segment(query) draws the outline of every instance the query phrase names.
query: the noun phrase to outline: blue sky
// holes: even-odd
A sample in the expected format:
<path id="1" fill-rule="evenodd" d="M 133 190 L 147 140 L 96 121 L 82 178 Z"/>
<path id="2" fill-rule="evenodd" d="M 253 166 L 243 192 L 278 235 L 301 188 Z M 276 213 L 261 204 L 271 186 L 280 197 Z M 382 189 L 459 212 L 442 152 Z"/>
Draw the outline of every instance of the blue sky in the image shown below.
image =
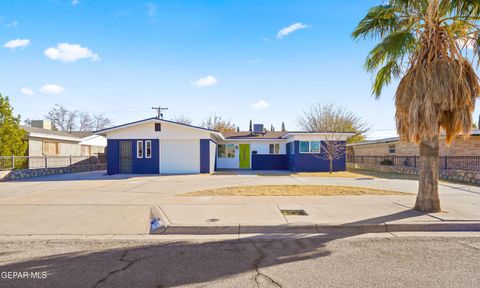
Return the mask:
<path id="1" fill-rule="evenodd" d="M 164 115 L 167 119 L 179 114 L 188 116 L 197 124 L 214 112 L 247 129 L 249 120 L 278 128 L 284 120 L 288 129 L 296 129 L 296 118 L 312 103 L 335 101 L 361 116 L 373 130 L 395 129 L 393 98 L 395 85 L 387 88 L 379 101 L 371 96 L 371 76 L 362 70 L 363 61 L 373 43 L 352 41 L 350 33 L 369 8 L 381 1 L 219 1 L 92 1 L 87 0 L 15 1 L 0 1 L 0 93 L 9 96 L 16 111 L 24 118 L 39 119 L 57 102 L 71 109 L 105 114 L 119 124 L 153 116 L 152 106 L 160 105 L 170 107 Z"/>

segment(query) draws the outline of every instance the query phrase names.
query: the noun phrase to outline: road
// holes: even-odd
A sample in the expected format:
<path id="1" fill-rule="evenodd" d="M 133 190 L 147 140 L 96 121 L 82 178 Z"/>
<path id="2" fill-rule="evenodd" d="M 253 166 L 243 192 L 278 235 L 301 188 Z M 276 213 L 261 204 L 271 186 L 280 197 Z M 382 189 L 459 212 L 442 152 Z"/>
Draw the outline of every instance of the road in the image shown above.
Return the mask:
<path id="1" fill-rule="evenodd" d="M 202 287 L 478 287 L 480 280 L 480 238 L 468 237 L 452 237 L 398 236 L 384 234 L 373 236 L 342 237 L 327 238 L 317 235 L 310 236 L 300 239 L 296 238 L 270 239 L 251 237 L 239 240 L 220 239 L 215 241 L 193 240 L 47 240 L 1 240 L 0 272 L 15 271 L 22 272 L 27 271 L 48 272 L 46 279 L 22 279 L 10 280 L 0 279 L 0 287 L 172 287 L 179 286 Z"/>

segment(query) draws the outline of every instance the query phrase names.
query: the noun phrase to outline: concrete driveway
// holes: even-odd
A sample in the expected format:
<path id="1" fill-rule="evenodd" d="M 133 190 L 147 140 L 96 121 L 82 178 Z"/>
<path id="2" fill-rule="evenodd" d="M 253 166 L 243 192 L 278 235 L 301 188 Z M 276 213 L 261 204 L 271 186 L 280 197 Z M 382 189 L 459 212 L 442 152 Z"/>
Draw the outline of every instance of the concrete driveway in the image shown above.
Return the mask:
<path id="1" fill-rule="evenodd" d="M 361 223 L 383 223 L 389 221 L 426 221 L 439 222 L 447 220 L 464 221 L 480 221 L 480 188 L 466 185 L 441 183 L 440 190 L 443 209 L 449 212 L 426 215 L 408 210 L 414 205 L 417 181 L 388 179 L 300 177 L 293 175 L 264 176 L 252 175 L 176 175 L 172 176 L 130 175 L 107 176 L 103 171 L 48 176 L 0 184 L 0 236 L 43 235 L 144 235 L 149 233 L 150 212 L 152 206 L 158 206 L 165 214 L 171 224 L 191 226 L 200 225 L 232 226 L 239 225 L 276 225 L 305 223 L 328 224 Z M 249 185 L 270 185 L 268 184 L 327 185 L 360 186 L 414 193 L 408 196 L 377 196 L 281 197 L 204 196 L 190 197 L 179 195 L 188 192 L 214 188 Z M 308 211 L 309 216 L 283 216 L 279 211 L 283 209 L 298 208 Z"/>

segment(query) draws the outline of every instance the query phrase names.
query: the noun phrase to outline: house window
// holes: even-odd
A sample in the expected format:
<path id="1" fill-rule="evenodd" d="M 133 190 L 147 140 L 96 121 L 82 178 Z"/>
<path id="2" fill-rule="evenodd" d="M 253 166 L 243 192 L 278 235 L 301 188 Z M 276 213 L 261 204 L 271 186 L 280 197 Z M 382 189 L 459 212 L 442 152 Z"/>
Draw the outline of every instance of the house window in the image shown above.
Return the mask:
<path id="1" fill-rule="evenodd" d="M 155 123 L 155 131 L 159 132 L 160 130 L 161 132 L 161 123 Z"/>
<path id="2" fill-rule="evenodd" d="M 146 142 L 145 140 L 145 157 L 147 158 L 151 158 L 152 147 L 151 147 L 152 145 L 151 140 L 147 140 Z"/>
<path id="3" fill-rule="evenodd" d="M 320 141 L 300 141 L 300 153 L 320 153 Z"/>
<path id="4" fill-rule="evenodd" d="M 280 145 L 278 144 L 269 144 L 269 154 L 280 154 Z"/>
<path id="5" fill-rule="evenodd" d="M 143 141 L 137 141 L 137 158 L 143 158 Z"/>
<path id="6" fill-rule="evenodd" d="M 48 141 L 43 141 L 43 144 L 42 151 L 44 155 L 59 155 L 59 144 L 58 142 Z"/>
<path id="7" fill-rule="evenodd" d="M 395 148 L 395 144 L 390 144 L 392 145 L 388 145 L 388 152 L 391 154 L 395 154 L 396 150 Z"/>
<path id="8" fill-rule="evenodd" d="M 235 145 L 233 144 L 219 144 L 218 147 L 218 158 L 235 158 Z"/>

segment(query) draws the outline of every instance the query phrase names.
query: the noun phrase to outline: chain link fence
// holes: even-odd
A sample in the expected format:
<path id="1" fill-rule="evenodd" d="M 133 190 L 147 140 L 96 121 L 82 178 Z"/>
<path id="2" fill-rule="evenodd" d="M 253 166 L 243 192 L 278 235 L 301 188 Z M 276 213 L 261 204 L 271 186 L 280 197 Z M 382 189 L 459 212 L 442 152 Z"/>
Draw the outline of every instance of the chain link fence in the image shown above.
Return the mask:
<path id="1" fill-rule="evenodd" d="M 105 155 L 99 155 L 92 156 L 0 156 L 0 171 L 10 170 L 27 169 L 57 168 L 72 167 L 102 164 L 106 163 L 106 159 Z"/>

